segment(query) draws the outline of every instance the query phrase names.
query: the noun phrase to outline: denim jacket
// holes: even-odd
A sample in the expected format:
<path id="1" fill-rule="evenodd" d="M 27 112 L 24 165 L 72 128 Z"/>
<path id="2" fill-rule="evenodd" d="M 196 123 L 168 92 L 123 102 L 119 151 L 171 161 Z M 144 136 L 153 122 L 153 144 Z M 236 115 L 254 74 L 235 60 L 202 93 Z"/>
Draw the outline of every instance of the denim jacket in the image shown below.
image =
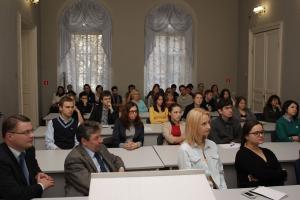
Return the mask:
<path id="1" fill-rule="evenodd" d="M 218 149 L 216 144 L 212 141 L 206 138 L 205 142 L 204 153 L 206 158 L 206 162 L 205 163 L 204 158 L 202 150 L 199 146 L 195 144 L 193 145 L 189 145 L 186 141 L 182 143 L 179 149 L 178 162 L 179 169 L 199 169 L 204 170 L 207 177 L 211 176 L 218 189 L 225 189 L 227 188 L 226 183 L 224 177 L 224 173 L 223 166 L 218 153 Z"/>

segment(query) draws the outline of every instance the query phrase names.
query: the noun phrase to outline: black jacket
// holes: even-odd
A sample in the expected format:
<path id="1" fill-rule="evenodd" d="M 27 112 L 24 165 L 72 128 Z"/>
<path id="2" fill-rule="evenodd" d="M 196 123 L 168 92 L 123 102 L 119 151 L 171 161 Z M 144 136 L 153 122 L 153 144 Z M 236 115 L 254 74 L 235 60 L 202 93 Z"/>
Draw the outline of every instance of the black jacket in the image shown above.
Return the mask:
<path id="1" fill-rule="evenodd" d="M 91 112 L 91 114 L 89 120 L 97 121 L 101 123 L 103 107 L 103 104 L 95 104 Z M 112 113 L 109 109 L 108 114 L 108 123 L 109 125 L 114 124 L 116 120 L 118 117 L 118 113 L 116 108 L 114 107 L 113 106 L 113 111 Z"/>

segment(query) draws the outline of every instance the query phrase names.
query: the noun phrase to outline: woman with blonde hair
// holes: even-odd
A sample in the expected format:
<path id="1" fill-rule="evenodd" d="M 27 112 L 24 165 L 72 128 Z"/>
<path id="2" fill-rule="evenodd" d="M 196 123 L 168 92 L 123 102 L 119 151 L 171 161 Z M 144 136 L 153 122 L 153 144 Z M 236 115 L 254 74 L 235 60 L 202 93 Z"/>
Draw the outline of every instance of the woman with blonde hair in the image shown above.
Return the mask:
<path id="1" fill-rule="evenodd" d="M 181 145 L 179 149 L 178 162 L 179 169 L 200 169 L 204 171 L 208 180 L 210 184 L 213 188 L 222 189 L 227 189 L 226 183 L 224 177 L 224 173 L 223 166 L 219 157 L 217 145 L 212 141 L 207 138 L 211 128 L 210 125 L 210 118 L 209 113 L 203 109 L 199 108 L 193 108 L 187 116 L 186 123 L 185 131 L 186 135 L 186 139 Z"/>
<path id="2" fill-rule="evenodd" d="M 148 112 L 148 109 L 145 103 L 141 98 L 140 93 L 137 89 L 133 89 L 129 95 L 127 102 L 131 101 L 132 102 L 136 103 L 138 107 L 140 113 L 147 112 Z"/>

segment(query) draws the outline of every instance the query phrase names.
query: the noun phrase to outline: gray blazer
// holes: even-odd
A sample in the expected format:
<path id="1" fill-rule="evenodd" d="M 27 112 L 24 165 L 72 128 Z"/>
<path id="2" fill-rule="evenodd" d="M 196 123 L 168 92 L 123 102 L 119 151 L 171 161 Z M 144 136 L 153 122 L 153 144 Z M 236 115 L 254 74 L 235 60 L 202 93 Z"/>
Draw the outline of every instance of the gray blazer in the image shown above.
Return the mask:
<path id="1" fill-rule="evenodd" d="M 88 154 L 81 144 L 73 149 L 66 158 L 64 166 L 65 178 L 65 196 L 89 196 L 89 190 L 91 175 L 91 173 L 97 173 L 97 168 Z M 120 167 L 124 167 L 124 164 L 121 158 L 110 153 L 102 143 L 99 153 L 105 161 L 111 172 L 117 172 Z"/>

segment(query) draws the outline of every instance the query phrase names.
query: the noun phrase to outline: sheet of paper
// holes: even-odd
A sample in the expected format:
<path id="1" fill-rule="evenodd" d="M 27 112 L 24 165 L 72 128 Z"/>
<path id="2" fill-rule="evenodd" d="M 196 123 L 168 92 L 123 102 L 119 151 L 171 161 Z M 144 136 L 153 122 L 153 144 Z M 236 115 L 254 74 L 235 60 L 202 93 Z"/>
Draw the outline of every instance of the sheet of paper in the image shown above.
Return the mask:
<path id="1" fill-rule="evenodd" d="M 287 194 L 273 189 L 268 187 L 260 186 L 250 191 L 256 193 L 271 199 L 275 200 L 279 200 L 286 196 L 287 196 Z"/>

